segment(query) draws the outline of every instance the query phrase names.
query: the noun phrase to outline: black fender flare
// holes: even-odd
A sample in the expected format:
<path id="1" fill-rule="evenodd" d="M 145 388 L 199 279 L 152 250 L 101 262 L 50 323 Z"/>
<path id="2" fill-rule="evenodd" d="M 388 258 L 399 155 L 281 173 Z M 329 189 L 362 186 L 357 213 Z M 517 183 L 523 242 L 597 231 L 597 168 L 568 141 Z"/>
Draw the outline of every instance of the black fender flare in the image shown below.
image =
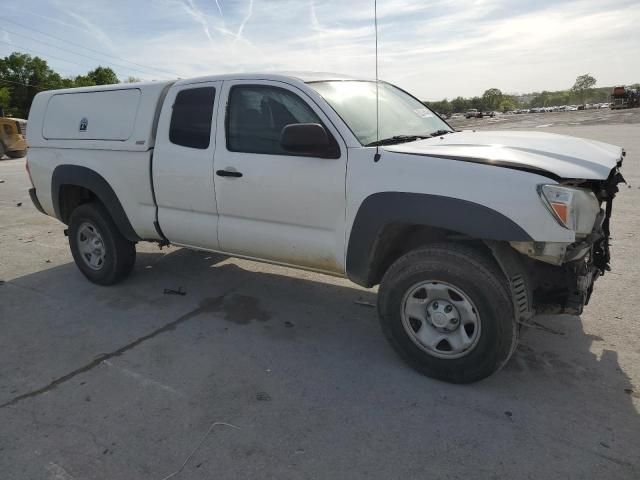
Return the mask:
<path id="1" fill-rule="evenodd" d="M 377 239 L 386 226 L 395 225 L 424 226 L 457 233 L 477 240 L 512 241 L 532 241 L 531 236 L 521 227 L 508 217 L 486 206 L 465 200 L 437 195 L 401 192 L 381 192 L 370 195 L 362 202 L 355 217 L 348 243 L 346 263 L 347 277 L 357 284 L 367 287 L 374 286 L 376 245 Z"/>
<path id="2" fill-rule="evenodd" d="M 61 189 L 63 185 L 71 185 L 85 188 L 92 192 L 108 211 L 119 230 L 130 241 L 136 242 L 141 239 L 136 233 L 131 224 L 117 196 L 111 186 L 100 174 L 89 168 L 76 165 L 59 165 L 53 170 L 51 188 L 52 200 L 55 216 L 64 223 L 68 223 L 61 210 L 60 199 Z"/>

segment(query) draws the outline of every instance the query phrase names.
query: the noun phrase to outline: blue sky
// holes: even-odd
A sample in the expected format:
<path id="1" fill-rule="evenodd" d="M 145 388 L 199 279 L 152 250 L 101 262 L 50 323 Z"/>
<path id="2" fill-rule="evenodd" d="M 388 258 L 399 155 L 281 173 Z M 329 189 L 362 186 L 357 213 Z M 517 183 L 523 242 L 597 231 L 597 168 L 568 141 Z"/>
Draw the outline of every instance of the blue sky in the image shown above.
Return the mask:
<path id="1" fill-rule="evenodd" d="M 121 78 L 131 75 L 147 80 L 220 73 L 270 71 L 329 71 L 370 78 L 374 76 L 373 0 L 23 0 L 4 3 L 0 16 L 0 57 L 17 50 L 39 55 L 65 76 L 82 73 L 99 64 L 112 66 Z M 423 0 L 378 0 L 379 26 L 380 77 L 417 94 L 420 98 L 434 100 L 446 97 L 479 95 L 488 88 L 497 87 L 508 93 L 570 88 L 577 75 L 589 72 L 597 78 L 599 85 L 640 82 L 640 1 L 636 0 Z"/>

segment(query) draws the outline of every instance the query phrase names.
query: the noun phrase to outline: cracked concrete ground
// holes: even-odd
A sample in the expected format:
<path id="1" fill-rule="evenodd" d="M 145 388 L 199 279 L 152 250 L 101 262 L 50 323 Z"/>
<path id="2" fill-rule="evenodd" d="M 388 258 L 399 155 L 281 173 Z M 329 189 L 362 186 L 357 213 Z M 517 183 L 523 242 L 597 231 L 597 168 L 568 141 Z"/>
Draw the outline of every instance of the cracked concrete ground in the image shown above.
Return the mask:
<path id="1" fill-rule="evenodd" d="M 119 286 L 105 288 L 89 284 L 74 267 L 60 223 L 36 212 L 28 200 L 24 160 L 0 160 L 0 292 L 0 479 L 164 479 L 191 458 L 174 479 L 425 478 L 597 478 L 636 479 L 640 477 L 640 349 L 636 307 L 640 302 L 639 218 L 640 196 L 640 123 L 537 128 L 622 144 L 629 150 L 624 172 L 632 187 L 623 189 L 614 208 L 613 272 L 598 281 L 594 297 L 582 317 L 540 317 L 536 321 L 563 334 L 531 329 L 524 331 L 521 345 L 506 369 L 485 381 L 467 386 L 449 385 L 420 376 L 398 360 L 379 332 L 375 310 L 365 304 L 375 301 L 375 294 L 339 279 L 189 250 L 141 245 L 134 275 Z M 186 290 L 186 296 L 164 295 L 164 288 Z"/>

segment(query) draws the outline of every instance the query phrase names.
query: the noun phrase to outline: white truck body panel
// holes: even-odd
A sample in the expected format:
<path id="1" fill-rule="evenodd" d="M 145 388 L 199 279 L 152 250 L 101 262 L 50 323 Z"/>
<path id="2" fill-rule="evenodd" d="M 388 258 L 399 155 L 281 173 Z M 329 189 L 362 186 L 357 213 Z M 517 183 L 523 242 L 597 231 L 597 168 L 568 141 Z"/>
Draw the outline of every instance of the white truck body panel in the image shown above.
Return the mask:
<path id="1" fill-rule="evenodd" d="M 140 238 L 148 240 L 160 240 L 154 226 L 155 210 L 149 174 L 151 151 L 139 152 L 86 149 L 30 148 L 27 156 L 34 185 L 38 192 L 42 207 L 48 215 L 55 216 L 52 200 L 51 181 L 54 169 L 59 165 L 81 165 L 91 169 L 98 173 L 110 184 L 118 198 L 135 232 Z"/>

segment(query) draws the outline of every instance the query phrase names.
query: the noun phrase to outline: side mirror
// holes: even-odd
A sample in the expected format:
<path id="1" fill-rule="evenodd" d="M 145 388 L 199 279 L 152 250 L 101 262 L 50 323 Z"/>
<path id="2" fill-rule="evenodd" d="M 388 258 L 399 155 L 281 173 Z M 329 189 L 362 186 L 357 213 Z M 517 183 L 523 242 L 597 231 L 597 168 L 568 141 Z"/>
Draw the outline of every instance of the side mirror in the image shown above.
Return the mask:
<path id="1" fill-rule="evenodd" d="M 280 145 L 286 152 L 294 154 L 306 156 L 329 157 L 331 153 L 329 137 L 324 127 L 319 124 L 313 123 L 301 123 L 299 124 L 290 124 L 285 126 L 282 130 L 280 137 Z"/>

